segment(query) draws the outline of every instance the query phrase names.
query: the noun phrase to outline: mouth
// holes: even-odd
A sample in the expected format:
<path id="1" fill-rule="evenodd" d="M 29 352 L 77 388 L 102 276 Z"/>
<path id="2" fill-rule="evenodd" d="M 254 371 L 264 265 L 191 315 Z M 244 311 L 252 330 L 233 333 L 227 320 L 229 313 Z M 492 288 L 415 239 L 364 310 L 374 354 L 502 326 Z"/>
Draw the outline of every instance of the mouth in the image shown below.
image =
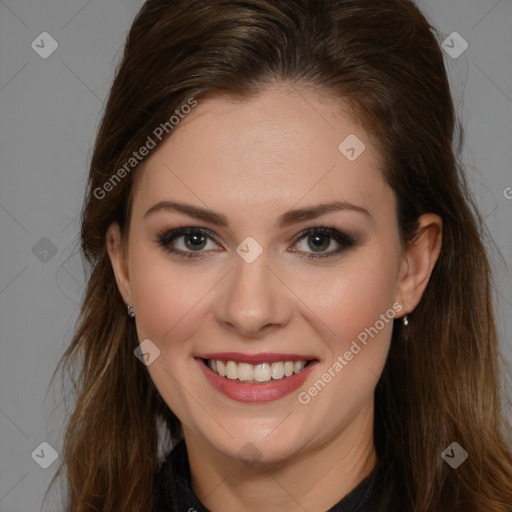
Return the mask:
<path id="1" fill-rule="evenodd" d="M 253 383 L 253 384 L 270 382 L 272 380 L 281 380 L 297 374 L 304 370 L 313 360 L 286 361 L 266 362 L 258 364 L 254 364 L 239 362 L 232 360 L 206 359 L 201 360 L 214 372 L 221 377 L 231 380 L 236 380 L 241 383 Z"/>
<path id="2" fill-rule="evenodd" d="M 273 401 L 281 398 L 299 388 L 319 362 L 316 358 L 308 356 L 285 354 L 270 354 L 248 355 L 233 353 L 223 353 L 219 354 L 206 354 L 195 358 L 208 381 L 215 389 L 231 399 L 242 402 L 259 403 Z"/>

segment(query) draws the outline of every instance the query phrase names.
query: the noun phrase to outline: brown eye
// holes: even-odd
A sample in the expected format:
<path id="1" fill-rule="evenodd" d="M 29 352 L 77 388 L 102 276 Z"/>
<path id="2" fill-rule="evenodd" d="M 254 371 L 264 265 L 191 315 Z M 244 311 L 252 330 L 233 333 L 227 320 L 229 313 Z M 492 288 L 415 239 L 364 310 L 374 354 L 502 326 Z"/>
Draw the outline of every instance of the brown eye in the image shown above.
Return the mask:
<path id="1" fill-rule="evenodd" d="M 195 233 L 188 235 L 182 235 L 185 242 L 186 247 L 192 250 L 196 250 L 203 249 L 206 244 L 207 237 L 206 237 L 201 234 Z"/>

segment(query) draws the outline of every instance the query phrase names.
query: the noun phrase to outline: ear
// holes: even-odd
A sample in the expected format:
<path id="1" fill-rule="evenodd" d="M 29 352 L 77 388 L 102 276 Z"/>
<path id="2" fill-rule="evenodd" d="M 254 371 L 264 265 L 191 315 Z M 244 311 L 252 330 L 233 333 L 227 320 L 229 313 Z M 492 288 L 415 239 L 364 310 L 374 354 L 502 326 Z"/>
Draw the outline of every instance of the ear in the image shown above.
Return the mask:
<path id="1" fill-rule="evenodd" d="M 116 282 L 119 290 L 126 304 L 132 304 L 132 298 L 128 268 L 128 259 L 123 246 L 121 233 L 118 223 L 114 223 L 109 226 L 106 235 L 106 243 L 108 252 L 115 276 Z"/>
<path id="2" fill-rule="evenodd" d="M 432 271 L 440 253 L 442 242 L 442 219 L 437 215 L 430 213 L 422 215 L 419 219 L 419 224 L 418 229 L 414 237 L 405 250 L 403 256 L 400 268 L 400 274 L 397 292 L 397 300 L 404 305 L 404 311 L 402 316 L 413 311 L 419 302 L 429 281 Z"/>

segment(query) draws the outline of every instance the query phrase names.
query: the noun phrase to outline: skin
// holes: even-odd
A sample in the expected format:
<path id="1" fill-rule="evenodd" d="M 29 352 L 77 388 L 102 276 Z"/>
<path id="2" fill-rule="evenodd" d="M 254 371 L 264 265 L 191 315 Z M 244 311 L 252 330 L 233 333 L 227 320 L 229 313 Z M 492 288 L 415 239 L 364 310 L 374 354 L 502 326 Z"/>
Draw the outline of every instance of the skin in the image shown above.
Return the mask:
<path id="1" fill-rule="evenodd" d="M 339 501 L 370 473 L 376 462 L 373 440 L 374 390 L 388 355 L 393 322 L 389 322 L 306 406 L 298 402 L 297 393 L 308 389 L 349 348 L 353 340 L 397 302 L 403 307 L 397 318 L 417 307 L 441 248 L 442 219 L 430 213 L 421 217 L 417 238 L 404 251 L 400 245 L 393 192 L 380 173 L 381 158 L 365 129 L 353 122 L 341 102 L 313 92 L 275 84 L 244 101 L 223 97 L 203 98 L 166 141 L 147 158 L 135 192 L 127 239 L 123 239 L 115 223 L 108 229 L 107 244 L 118 286 L 125 302 L 134 304 L 139 340 L 150 339 L 162 352 L 147 368 L 162 397 L 182 422 L 195 492 L 211 511 L 231 510 L 266 511 L 294 510 L 325 511 Z M 274 402 L 249 405 L 232 400 L 210 387 L 193 356 L 220 351 L 314 354 L 320 363 L 300 389 Z M 184 258 L 168 253 L 158 242 L 159 233 L 171 227 L 198 227 L 212 231 L 200 258 Z M 356 236 L 356 244 L 331 257 L 310 261 L 304 256 L 316 254 L 306 238 L 298 242 L 298 235 L 307 228 L 323 226 Z M 337 211 L 279 228 L 277 217 L 289 210 L 338 200 L 367 209 L 368 215 L 352 210 Z M 171 210 L 160 210 L 145 217 L 146 211 L 161 201 L 178 201 L 213 210 L 228 218 L 227 228 Z M 250 235 L 263 247 L 263 254 L 249 264 L 235 252 L 238 245 Z M 352 163 L 337 148 L 349 134 L 355 134 L 367 147 Z M 257 448 L 257 463 L 249 467 L 238 452 L 250 442 Z M 176 237 L 174 247 L 193 253 L 190 237 Z M 339 244 L 328 236 L 323 253 L 334 252 Z"/>

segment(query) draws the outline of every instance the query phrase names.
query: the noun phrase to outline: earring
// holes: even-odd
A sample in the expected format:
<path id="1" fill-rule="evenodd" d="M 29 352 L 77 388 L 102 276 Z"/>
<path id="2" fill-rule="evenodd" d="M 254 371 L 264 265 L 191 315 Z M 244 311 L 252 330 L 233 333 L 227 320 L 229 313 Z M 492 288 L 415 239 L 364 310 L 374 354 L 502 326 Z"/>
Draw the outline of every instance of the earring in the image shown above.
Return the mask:
<path id="1" fill-rule="evenodd" d="M 407 308 L 404 306 L 403 305 L 405 313 L 405 314 L 402 320 L 404 326 L 408 326 L 409 325 L 408 314 Z"/>
<path id="2" fill-rule="evenodd" d="M 135 317 L 134 305 L 132 304 L 128 304 L 127 306 L 127 310 L 128 316 L 132 318 Z"/>

